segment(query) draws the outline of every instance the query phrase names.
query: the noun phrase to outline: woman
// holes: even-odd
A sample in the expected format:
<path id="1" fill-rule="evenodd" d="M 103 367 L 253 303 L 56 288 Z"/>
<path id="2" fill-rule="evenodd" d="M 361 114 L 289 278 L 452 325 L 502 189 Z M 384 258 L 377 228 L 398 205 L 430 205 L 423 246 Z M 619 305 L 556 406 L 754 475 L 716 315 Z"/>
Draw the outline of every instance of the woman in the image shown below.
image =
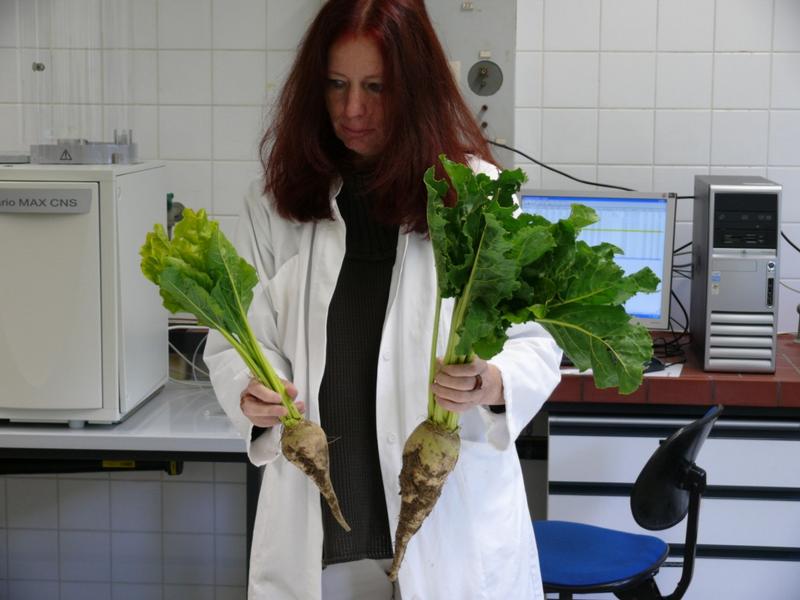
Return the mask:
<path id="1" fill-rule="evenodd" d="M 261 143 L 265 178 L 251 187 L 240 222 L 239 251 L 258 269 L 263 289 L 257 289 L 249 317 L 271 363 L 285 380 L 298 407 L 323 426 L 330 440 L 332 482 L 353 532 L 346 533 L 337 525 L 312 482 L 280 455 L 279 417 L 285 414 L 277 395 L 254 381 L 237 355 L 219 336 L 211 336 L 205 355 L 217 397 L 247 441 L 249 457 L 255 465 L 265 465 L 251 552 L 249 595 L 250 599 L 318 599 L 333 580 L 375 576 L 346 597 L 389 598 L 393 592 L 380 569 L 388 567 L 400 505 L 398 478 L 405 438 L 426 417 L 428 353 L 432 333 L 436 278 L 431 244 L 426 235 L 424 172 L 442 153 L 492 175 L 497 172 L 484 139 L 461 98 L 421 0 L 328 0 L 309 28 L 278 103 L 273 124 Z M 491 360 L 441 367 L 432 390 L 443 407 L 461 413 L 462 454 L 433 511 L 409 545 L 399 576 L 399 591 L 405 600 L 542 598 L 535 544 L 514 440 L 558 383 L 560 351 L 542 328 L 532 324 L 515 328 L 502 352 Z M 445 343 L 452 301 L 444 304 L 439 341 Z"/>

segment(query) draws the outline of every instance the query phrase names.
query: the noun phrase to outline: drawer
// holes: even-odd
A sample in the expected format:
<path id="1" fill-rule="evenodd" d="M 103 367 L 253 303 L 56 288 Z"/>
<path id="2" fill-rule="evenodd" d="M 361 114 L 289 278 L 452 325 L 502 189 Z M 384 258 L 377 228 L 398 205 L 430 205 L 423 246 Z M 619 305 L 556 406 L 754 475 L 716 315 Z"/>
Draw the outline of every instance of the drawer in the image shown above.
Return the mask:
<path id="1" fill-rule="evenodd" d="M 698 543 L 709 545 L 777 547 L 800 548 L 800 501 L 747 500 L 704 498 L 701 503 L 698 537 Z M 631 513 L 628 497 L 561 495 L 549 495 L 547 513 L 549 519 L 581 522 L 636 533 L 643 533 L 656 536 L 670 543 L 683 543 L 685 538 L 686 519 L 669 530 L 654 532 L 643 529 L 636 524 Z"/>
<path id="2" fill-rule="evenodd" d="M 648 459 L 658 446 L 659 439 L 640 437 L 565 436 L 550 434 L 548 442 L 548 481 L 569 482 L 598 482 L 633 483 Z"/>
<path id="3" fill-rule="evenodd" d="M 800 469 L 796 468 L 800 460 L 800 441 L 775 439 L 738 439 L 717 437 L 708 439 L 702 448 L 696 463 L 706 471 L 709 486 L 781 487 L 800 488 Z M 548 459 L 548 481 L 571 482 L 600 482 L 633 483 L 644 465 L 663 438 L 578 435 L 554 435 L 549 436 Z"/>

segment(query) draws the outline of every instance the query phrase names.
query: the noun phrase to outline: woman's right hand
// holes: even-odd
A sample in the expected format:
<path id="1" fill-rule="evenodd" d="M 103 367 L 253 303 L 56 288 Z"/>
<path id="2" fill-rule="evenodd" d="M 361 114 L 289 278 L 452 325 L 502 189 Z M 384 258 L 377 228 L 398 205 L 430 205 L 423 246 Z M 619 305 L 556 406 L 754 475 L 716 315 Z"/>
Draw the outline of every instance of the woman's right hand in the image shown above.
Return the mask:
<path id="1" fill-rule="evenodd" d="M 280 394 L 266 387 L 253 378 L 240 396 L 240 407 L 244 415 L 257 427 L 268 428 L 276 425 L 280 422 L 279 418 L 287 415 L 288 411 L 282 404 Z M 290 398 L 294 399 L 298 392 L 293 383 L 283 380 L 282 381 Z M 295 401 L 295 405 L 301 414 L 305 411 L 304 401 Z"/>

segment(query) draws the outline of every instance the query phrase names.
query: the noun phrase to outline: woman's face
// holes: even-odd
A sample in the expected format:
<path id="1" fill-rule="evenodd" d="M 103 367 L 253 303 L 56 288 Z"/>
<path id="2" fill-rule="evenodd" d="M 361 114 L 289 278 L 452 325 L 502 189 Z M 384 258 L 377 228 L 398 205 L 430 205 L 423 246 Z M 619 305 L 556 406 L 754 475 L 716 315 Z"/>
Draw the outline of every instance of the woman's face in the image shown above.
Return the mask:
<path id="1" fill-rule="evenodd" d="M 329 52 L 328 65 L 328 78 L 326 88 L 326 105 L 335 133 L 345 146 L 363 158 L 373 158 L 381 152 L 385 145 L 383 98 L 383 63 L 378 46 L 369 38 L 348 36 L 334 43 Z"/>

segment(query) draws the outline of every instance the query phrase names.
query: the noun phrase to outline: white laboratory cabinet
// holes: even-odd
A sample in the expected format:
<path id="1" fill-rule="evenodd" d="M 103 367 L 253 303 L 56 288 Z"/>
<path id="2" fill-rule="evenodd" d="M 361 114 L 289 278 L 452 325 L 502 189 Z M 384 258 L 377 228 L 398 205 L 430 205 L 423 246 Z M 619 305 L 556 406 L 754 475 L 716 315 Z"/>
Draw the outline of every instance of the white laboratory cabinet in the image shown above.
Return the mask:
<path id="1" fill-rule="evenodd" d="M 25 165 L 0 166 L 0 383 L 0 418 L 16 421 L 65 422 L 77 427 L 86 422 L 113 423 L 122 419 L 163 387 L 168 377 L 167 313 L 161 304 L 157 288 L 141 275 L 139 250 L 150 228 L 166 221 L 166 195 L 163 163 L 143 163 L 130 165 L 67 166 Z"/>
<path id="2" fill-rule="evenodd" d="M 726 419 L 724 412 L 700 451 L 696 464 L 706 471 L 708 488 L 701 502 L 695 572 L 684 600 L 773 598 L 783 600 L 800 597 L 800 433 L 798 419 Z M 666 531 L 651 532 L 638 527 L 631 514 L 629 496 L 632 485 L 651 454 L 670 433 L 691 420 L 664 416 L 648 418 L 587 414 L 549 415 L 547 519 L 576 521 L 660 537 L 672 545 L 681 545 L 669 557 L 656 579 L 662 594 L 672 594 L 680 576 L 686 520 Z M 614 599 L 611 594 L 597 594 L 586 597 Z"/>

